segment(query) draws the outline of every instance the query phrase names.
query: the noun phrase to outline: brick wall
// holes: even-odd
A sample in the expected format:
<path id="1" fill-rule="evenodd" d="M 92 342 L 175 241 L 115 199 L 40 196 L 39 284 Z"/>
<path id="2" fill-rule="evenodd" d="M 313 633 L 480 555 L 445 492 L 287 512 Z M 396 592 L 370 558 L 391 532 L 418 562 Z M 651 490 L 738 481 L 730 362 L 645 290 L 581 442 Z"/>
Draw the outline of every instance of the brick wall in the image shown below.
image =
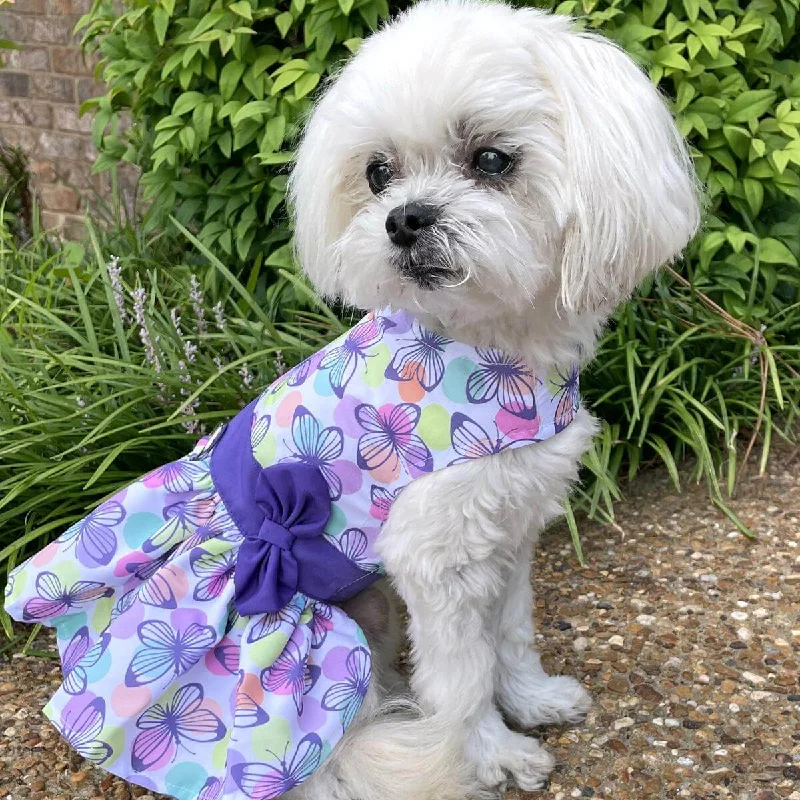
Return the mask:
<path id="1" fill-rule="evenodd" d="M 78 107 L 86 99 L 101 92 L 92 79 L 93 64 L 85 64 L 72 33 L 76 20 L 91 7 L 91 0 L 16 0 L 15 5 L 0 6 L 0 28 L 2 36 L 25 48 L 18 51 L 1 51 L 6 66 L 0 70 L 0 138 L 8 144 L 19 144 L 30 158 L 34 186 L 44 212 L 44 221 L 47 226 L 60 228 L 68 238 L 80 236 L 83 229 L 83 209 L 94 192 L 102 194 L 109 190 L 108 175 L 91 176 L 91 168 L 97 154 L 91 142 L 91 116 L 78 117 Z"/>

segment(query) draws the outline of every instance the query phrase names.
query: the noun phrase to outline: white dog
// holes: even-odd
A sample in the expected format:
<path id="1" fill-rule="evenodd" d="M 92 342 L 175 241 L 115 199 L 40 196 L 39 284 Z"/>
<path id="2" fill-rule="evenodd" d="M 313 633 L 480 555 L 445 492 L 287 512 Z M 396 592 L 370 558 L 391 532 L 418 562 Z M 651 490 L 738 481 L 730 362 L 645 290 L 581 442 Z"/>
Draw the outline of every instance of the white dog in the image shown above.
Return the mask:
<path id="1" fill-rule="evenodd" d="M 599 327 L 644 275 L 678 255 L 698 227 L 699 212 L 695 179 L 687 152 L 660 94 L 625 53 L 599 36 L 577 32 L 571 20 L 534 10 L 451 0 L 427 0 L 367 40 L 316 105 L 300 146 L 291 185 L 300 261 L 320 293 L 364 309 L 390 306 L 409 310 L 430 327 L 458 341 L 499 348 L 519 356 L 538 373 L 590 358 Z M 413 482 L 395 502 L 378 544 L 393 583 L 409 609 L 413 659 L 411 686 L 422 713 L 416 720 L 384 713 L 373 690 L 359 719 L 320 770 L 292 796 L 320 800 L 459 798 L 502 786 L 509 775 L 523 791 L 542 786 L 554 761 L 535 739 L 508 729 L 503 715 L 524 727 L 581 720 L 591 701 L 575 678 L 546 676 L 534 645 L 530 567 L 532 546 L 543 527 L 562 512 L 562 504 L 597 425 L 582 409 L 573 425 L 547 441 L 449 468 Z"/>

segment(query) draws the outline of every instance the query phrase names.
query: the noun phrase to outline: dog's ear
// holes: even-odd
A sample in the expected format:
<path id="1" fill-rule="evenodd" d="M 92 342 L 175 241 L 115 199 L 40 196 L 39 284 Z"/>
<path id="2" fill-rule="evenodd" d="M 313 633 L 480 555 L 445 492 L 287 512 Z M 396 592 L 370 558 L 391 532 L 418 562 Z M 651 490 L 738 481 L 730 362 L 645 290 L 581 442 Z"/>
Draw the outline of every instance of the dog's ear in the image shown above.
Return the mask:
<path id="1" fill-rule="evenodd" d="M 289 182 L 289 197 L 294 219 L 294 244 L 300 265 L 321 295 L 331 298 L 338 296 L 340 271 L 334 249 L 335 243 L 349 220 L 349 210 L 346 204 L 346 175 L 338 147 L 336 126 L 331 122 L 328 110 L 332 101 L 333 84 L 315 105 L 306 120 L 303 133 L 296 150 L 296 156 Z"/>
<path id="2" fill-rule="evenodd" d="M 596 35 L 578 33 L 564 26 L 558 31 L 537 29 L 542 17 L 531 15 L 534 55 L 545 62 L 544 67 L 559 106 L 565 156 L 564 227 L 560 298 L 568 310 L 608 310 L 626 297 L 647 273 L 678 256 L 697 230 L 700 215 L 698 186 L 687 148 L 660 93 L 639 68 L 619 47 Z"/>

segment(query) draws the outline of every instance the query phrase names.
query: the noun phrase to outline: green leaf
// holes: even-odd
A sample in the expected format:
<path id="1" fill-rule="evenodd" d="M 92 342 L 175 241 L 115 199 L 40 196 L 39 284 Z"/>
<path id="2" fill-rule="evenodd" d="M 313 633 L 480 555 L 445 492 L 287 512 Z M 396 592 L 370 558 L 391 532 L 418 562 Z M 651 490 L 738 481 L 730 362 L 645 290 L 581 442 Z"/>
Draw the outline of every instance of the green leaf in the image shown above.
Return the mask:
<path id="1" fill-rule="evenodd" d="M 776 98 L 776 93 L 771 90 L 751 90 L 742 93 L 731 102 L 728 108 L 727 119 L 728 123 L 745 122 L 757 119 L 767 111 Z"/>
<path id="2" fill-rule="evenodd" d="M 354 0 L 337 0 L 343 15 L 348 16 L 354 5 Z"/>
<path id="3" fill-rule="evenodd" d="M 276 116 L 268 120 L 266 127 L 264 136 L 261 143 L 261 148 L 262 153 L 278 151 L 283 141 L 286 127 L 286 121 L 284 116 Z"/>
<path id="4" fill-rule="evenodd" d="M 274 108 L 274 103 L 269 101 L 253 101 L 246 104 L 234 114 L 231 120 L 232 124 L 236 127 L 245 120 L 263 117 L 266 114 L 271 114 Z"/>
<path id="5" fill-rule="evenodd" d="M 743 187 L 747 201 L 753 216 L 757 216 L 759 213 L 763 204 L 764 194 L 763 186 L 761 182 L 750 178 L 743 178 Z"/>
<path id="6" fill-rule="evenodd" d="M 283 73 L 289 71 L 305 71 L 309 69 L 309 63 L 304 59 L 292 59 L 275 70 L 271 75 L 272 79 Z"/>
<path id="7" fill-rule="evenodd" d="M 220 92 L 224 101 L 230 100 L 235 92 L 238 86 L 243 73 L 246 67 L 246 63 L 242 61 L 231 61 L 224 66 L 221 71 L 219 81 Z"/>
<path id="8" fill-rule="evenodd" d="M 228 10 L 251 22 L 253 21 L 252 7 L 249 0 L 239 0 L 233 3 L 228 6 Z"/>
<path id="9" fill-rule="evenodd" d="M 190 40 L 194 40 L 196 37 L 214 27 L 217 23 L 221 21 L 225 15 L 224 11 L 218 9 L 207 13 L 197 24 L 189 36 Z"/>
<path id="10" fill-rule="evenodd" d="M 273 96 L 277 94 L 284 89 L 292 85 L 296 81 L 300 79 L 305 73 L 301 71 L 293 71 L 283 73 L 277 78 L 270 90 L 270 95 Z"/>
<path id="11" fill-rule="evenodd" d="M 690 64 L 681 53 L 684 47 L 684 44 L 671 44 L 660 47 L 653 55 L 653 59 L 654 63 L 670 68 L 676 69 L 688 72 L 691 68 Z"/>
<path id="12" fill-rule="evenodd" d="M 294 94 L 296 99 L 300 99 L 310 93 L 319 83 L 321 76 L 316 73 L 306 73 L 296 81 L 294 88 Z"/>
<path id="13" fill-rule="evenodd" d="M 224 56 L 232 49 L 236 41 L 236 34 L 232 33 L 224 33 L 220 36 L 219 41 L 220 52 Z"/>
<path id="14" fill-rule="evenodd" d="M 209 137 L 214 113 L 214 104 L 210 101 L 206 101 L 194 109 L 193 116 L 193 123 L 198 140 L 202 143 L 207 141 Z"/>
<path id="15" fill-rule="evenodd" d="M 190 152 L 193 151 L 196 138 L 196 135 L 194 129 L 190 127 L 184 127 L 179 134 L 179 139 L 185 150 Z"/>
<path id="16" fill-rule="evenodd" d="M 153 12 L 153 23 L 154 29 L 158 43 L 162 46 L 165 44 L 167 31 L 169 25 L 170 17 L 166 9 L 158 5 Z"/>
<path id="17" fill-rule="evenodd" d="M 264 71 L 277 62 L 280 57 L 280 51 L 276 48 L 269 46 L 259 50 L 259 55 L 253 63 L 251 69 L 255 78 L 261 75 Z"/>
<path id="18" fill-rule="evenodd" d="M 172 115 L 181 116 L 193 110 L 198 105 L 205 100 L 205 95 L 200 92 L 194 91 L 190 91 L 183 94 L 177 98 L 172 108 Z"/>
<path id="19" fill-rule="evenodd" d="M 284 12 L 275 17 L 275 22 L 282 38 L 285 38 L 289 30 L 294 22 L 294 18 L 290 12 Z"/>
<path id="20" fill-rule="evenodd" d="M 758 250 L 760 260 L 766 263 L 775 264 L 782 264 L 794 267 L 798 267 L 798 261 L 786 245 L 782 242 L 774 238 L 768 237 L 761 240 Z"/>
<path id="21" fill-rule="evenodd" d="M 654 25 L 660 18 L 667 6 L 668 0 L 646 0 L 643 5 L 643 13 L 642 19 L 645 25 Z"/>

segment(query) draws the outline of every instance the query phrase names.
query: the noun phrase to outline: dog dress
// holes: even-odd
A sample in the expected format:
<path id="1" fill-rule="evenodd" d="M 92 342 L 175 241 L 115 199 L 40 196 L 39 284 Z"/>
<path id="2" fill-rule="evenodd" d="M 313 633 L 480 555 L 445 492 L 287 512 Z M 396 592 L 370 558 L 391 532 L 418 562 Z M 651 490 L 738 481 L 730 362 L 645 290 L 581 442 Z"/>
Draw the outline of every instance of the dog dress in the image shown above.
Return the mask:
<path id="1" fill-rule="evenodd" d="M 9 575 L 5 608 L 16 620 L 55 627 L 64 681 L 43 712 L 80 755 L 130 782 L 184 800 L 271 800 L 299 785 L 324 761 L 355 717 L 368 689 L 371 671 L 370 649 L 360 627 L 337 606 L 384 574 L 375 542 L 398 494 L 411 481 L 441 469 L 552 437 L 573 421 L 578 405 L 578 367 L 549 378 L 537 378 L 522 362 L 499 351 L 464 345 L 425 328 L 406 312 L 372 312 L 347 333 L 282 376 L 230 422 L 199 442 L 191 454 L 157 469 L 113 496 Z"/>

